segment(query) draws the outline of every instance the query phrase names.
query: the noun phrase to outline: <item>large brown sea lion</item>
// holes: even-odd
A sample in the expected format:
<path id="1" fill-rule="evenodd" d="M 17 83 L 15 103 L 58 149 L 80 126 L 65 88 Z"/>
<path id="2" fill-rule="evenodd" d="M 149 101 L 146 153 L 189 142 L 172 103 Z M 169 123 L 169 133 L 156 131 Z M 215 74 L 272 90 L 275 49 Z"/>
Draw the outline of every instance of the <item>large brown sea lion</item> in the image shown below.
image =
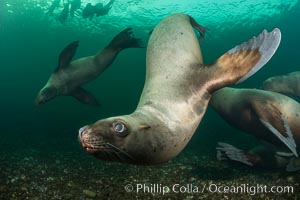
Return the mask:
<path id="1" fill-rule="evenodd" d="M 281 94 L 269 91 L 253 89 L 245 89 L 223 88 L 214 93 L 209 104 L 231 125 L 255 136 L 256 137 L 280 147 L 286 147 L 296 156 L 298 156 L 297 147 L 300 143 L 300 104 L 291 98 Z"/>
<path id="2" fill-rule="evenodd" d="M 298 72 L 293 72 L 286 75 L 272 77 L 263 82 L 261 88 L 265 90 L 276 92 L 284 94 L 289 95 L 300 98 L 300 72 L 296 71 Z"/>
<path id="3" fill-rule="evenodd" d="M 219 88 L 245 80 L 263 66 L 274 54 L 280 42 L 281 35 L 279 29 L 275 29 L 271 32 L 263 31 L 258 37 L 254 37 L 248 41 L 231 49 L 210 65 L 203 64 L 201 51 L 193 27 L 197 29 L 202 36 L 205 29 L 189 16 L 182 14 L 173 14 L 160 22 L 152 32 L 147 48 L 146 69 L 146 81 L 136 110 L 131 114 L 100 120 L 93 124 L 83 127 L 79 131 L 79 139 L 83 147 L 91 154 L 100 159 L 138 164 L 156 164 L 165 162 L 171 159 L 181 152 L 191 138 L 199 124 L 205 112 L 212 93 Z"/>
<path id="4" fill-rule="evenodd" d="M 56 96 L 63 95 L 72 96 L 81 102 L 86 104 L 95 105 L 99 104 L 97 100 L 87 91 L 80 86 L 94 79 L 99 76 L 102 72 L 110 66 L 120 51 L 127 48 L 142 48 L 143 46 L 141 40 L 134 37 L 131 28 L 127 28 L 114 37 L 107 47 L 106 47 L 95 55 L 81 58 L 71 62 L 74 55 L 79 42 L 75 41 L 68 45 L 61 53 L 59 57 L 58 67 L 51 75 L 45 86 L 41 89 L 36 98 L 36 104 L 38 105 L 43 104 L 56 97 Z"/>

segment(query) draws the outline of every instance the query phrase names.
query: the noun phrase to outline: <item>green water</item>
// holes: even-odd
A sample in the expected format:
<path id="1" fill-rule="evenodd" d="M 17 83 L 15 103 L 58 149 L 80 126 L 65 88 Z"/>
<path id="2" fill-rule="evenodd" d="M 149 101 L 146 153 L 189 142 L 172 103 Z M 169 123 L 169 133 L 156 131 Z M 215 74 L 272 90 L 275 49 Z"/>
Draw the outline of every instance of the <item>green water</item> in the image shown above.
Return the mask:
<path id="1" fill-rule="evenodd" d="M 82 1 L 81 7 L 74 18 L 69 17 L 63 25 L 55 19 L 63 8 L 62 1 L 51 17 L 46 13 L 52 1 L 34 0 L 0 0 L 0 50 L 1 66 L 0 81 L 1 95 L 0 102 L 1 120 L 0 147 L 2 158 L 0 165 L 0 193 L 6 193 L 2 198 L 13 199 L 21 199 L 27 195 L 33 197 L 30 192 L 20 195 L 12 196 L 12 191 L 19 191 L 4 187 L 15 175 L 8 176 L 6 172 L 19 171 L 19 165 L 12 164 L 8 166 L 2 163 L 18 162 L 14 159 L 10 162 L 11 155 L 19 155 L 21 160 L 26 157 L 28 151 L 38 152 L 37 158 L 43 157 L 42 161 L 37 159 L 31 154 L 27 157 L 33 157 L 42 167 L 48 163 L 57 164 L 54 155 L 68 156 L 77 163 L 97 163 L 92 170 L 96 171 L 106 166 L 112 166 L 116 172 L 110 171 L 112 177 L 120 176 L 122 167 L 131 168 L 131 166 L 116 164 L 107 164 L 86 154 L 77 141 L 77 133 L 79 128 L 85 125 L 107 117 L 131 113 L 136 108 L 144 83 L 146 49 L 129 49 L 122 51 L 112 65 L 101 76 L 84 86 L 101 102 L 101 107 L 93 107 L 79 103 L 71 97 L 58 97 L 44 105 L 38 107 L 33 104 L 38 91 L 42 88 L 57 65 L 59 52 L 72 40 L 80 40 L 75 59 L 93 54 L 105 47 L 114 36 L 126 27 L 133 27 L 136 37 L 142 38 L 147 45 L 149 31 L 164 17 L 176 12 L 183 12 L 191 15 L 201 24 L 208 28 L 205 40 L 201 45 L 203 55 L 205 63 L 211 63 L 226 51 L 236 45 L 259 33 L 264 29 L 271 30 L 275 27 L 280 28 L 282 33 L 282 41 L 277 52 L 265 67 L 247 81 L 237 87 L 258 88 L 262 82 L 269 77 L 299 70 L 300 62 L 299 56 L 300 36 L 300 4 L 297 0 L 289 1 L 278 0 L 274 1 L 237 0 L 231 1 L 200 1 L 192 0 L 182 1 L 116 0 L 108 14 L 91 20 L 81 18 L 81 11 L 88 2 L 96 3 L 96 1 Z M 212 109 L 208 109 L 198 129 L 185 151 L 194 155 L 201 155 L 206 154 L 211 155 L 210 159 L 214 160 L 216 141 L 224 141 L 246 147 L 250 146 L 256 142 L 253 138 L 227 125 Z M 197 169 L 205 169 L 205 163 L 201 163 Z M 57 199 L 53 195 L 49 194 L 49 198 Z M 84 170 L 78 171 L 73 173 L 84 173 Z M 181 155 L 182 159 L 192 160 Z M 159 171 L 161 167 L 157 166 L 155 170 Z M 71 200 L 73 191 L 69 191 Z M 94 197 L 87 197 L 83 195 L 82 199 Z M 250 171 L 254 174 L 260 171 Z M 8 186 L 14 188 L 14 183 Z M 30 182 L 35 180 L 26 180 Z"/>

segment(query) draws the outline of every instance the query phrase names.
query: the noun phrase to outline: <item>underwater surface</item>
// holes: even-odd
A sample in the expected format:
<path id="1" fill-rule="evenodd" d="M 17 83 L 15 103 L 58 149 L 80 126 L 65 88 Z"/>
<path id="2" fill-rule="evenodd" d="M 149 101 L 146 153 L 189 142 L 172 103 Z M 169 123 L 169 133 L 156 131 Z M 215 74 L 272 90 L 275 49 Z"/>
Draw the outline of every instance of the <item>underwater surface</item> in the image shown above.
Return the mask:
<path id="1" fill-rule="evenodd" d="M 162 198 L 177 199 L 189 199 L 193 197 L 197 199 L 299 199 L 300 172 L 288 173 L 283 170 L 272 170 L 253 168 L 235 163 L 220 162 L 216 158 L 216 146 L 218 141 L 227 142 L 243 149 L 249 149 L 258 142 L 255 138 L 230 126 L 216 113 L 209 107 L 197 131 L 188 145 L 180 155 L 165 164 L 153 166 L 138 166 L 109 162 L 98 160 L 86 153 L 79 143 L 77 137 L 79 128 L 103 118 L 131 113 L 136 107 L 144 85 L 146 49 L 127 49 L 121 52 L 111 66 L 97 78 L 84 86 L 100 101 L 101 107 L 95 107 L 83 104 L 70 97 L 58 97 L 44 105 L 38 106 L 34 104 L 35 97 L 56 67 L 59 54 L 66 45 L 75 40 L 80 40 L 74 59 L 94 54 L 106 46 L 115 35 L 127 27 L 132 27 L 136 37 L 140 38 L 147 44 L 149 33 L 161 19 L 173 13 L 180 12 L 193 16 L 198 23 L 208 28 L 204 41 L 200 42 L 205 63 L 211 63 L 229 49 L 266 29 L 270 31 L 277 26 L 283 34 L 281 44 L 272 59 L 256 74 L 248 80 L 234 87 L 258 88 L 266 78 L 299 70 L 300 64 L 299 53 L 300 41 L 299 36 L 300 2 L 296 0 L 285 1 L 281 0 L 231 0 L 209 1 L 185 0 L 160 0 L 115 0 L 107 14 L 90 18 L 83 18 L 82 13 L 87 3 L 97 4 L 96 0 L 82 0 L 79 8 L 75 10 L 73 18 L 70 14 L 62 22 L 58 19 L 67 0 L 61 1 L 51 15 L 47 13 L 53 2 L 46 0 L 0 0 L 0 84 L 1 92 L 0 107 L 1 115 L 0 152 L 0 199 L 158 199 Z M 257 184 L 272 186 L 293 186 L 293 192 L 261 193 L 255 195 L 250 192 L 238 193 L 210 192 L 169 192 L 165 195 L 158 191 L 125 191 L 129 183 L 134 187 L 139 184 L 161 188 L 165 186 L 171 187 L 175 184 L 186 187 L 189 183 L 202 188 L 205 184 L 227 186 L 246 184 L 253 187 Z M 103 1 L 104 6 L 110 1 Z"/>

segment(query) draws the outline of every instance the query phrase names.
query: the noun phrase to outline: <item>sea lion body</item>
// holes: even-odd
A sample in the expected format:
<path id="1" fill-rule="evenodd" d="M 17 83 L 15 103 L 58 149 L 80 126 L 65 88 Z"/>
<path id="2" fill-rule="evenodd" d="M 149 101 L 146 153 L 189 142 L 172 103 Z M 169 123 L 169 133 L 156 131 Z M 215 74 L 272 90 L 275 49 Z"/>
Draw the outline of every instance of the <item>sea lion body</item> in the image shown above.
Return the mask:
<path id="1" fill-rule="evenodd" d="M 46 84 L 40 91 L 37 96 L 36 101 L 37 105 L 43 104 L 59 95 L 67 95 L 72 96 L 83 103 L 94 105 L 99 105 L 98 101 L 87 91 L 80 86 L 94 79 L 99 76 L 102 72 L 110 66 L 120 51 L 127 48 L 142 48 L 141 40 L 134 38 L 132 33 L 131 28 L 127 28 L 114 37 L 110 44 L 102 50 L 97 53 L 96 55 L 80 58 L 71 62 L 72 59 L 78 46 L 78 41 L 75 41 L 69 44 L 61 53 L 59 57 L 59 61 L 57 69 L 52 73 L 48 80 Z"/>
<path id="2" fill-rule="evenodd" d="M 261 88 L 265 90 L 276 92 L 284 94 L 289 95 L 300 98 L 300 72 L 293 72 L 286 75 L 272 77 L 263 82 Z"/>
<path id="3" fill-rule="evenodd" d="M 300 104 L 294 100 L 284 95 L 275 92 L 253 89 L 245 89 L 223 88 L 214 93 L 211 99 L 210 104 L 227 122 L 235 127 L 253 135 L 258 138 L 269 142 L 279 147 L 288 147 L 297 156 L 296 145 L 300 145 Z M 291 136 L 287 134 L 289 128 L 291 132 Z"/>
<path id="4" fill-rule="evenodd" d="M 96 78 L 112 63 L 116 56 L 116 52 L 109 50 L 105 49 L 93 56 L 89 56 L 77 59 L 70 63 L 70 65 L 66 68 L 61 69 L 52 74 L 51 75 L 47 83 L 47 86 L 50 85 L 57 88 L 59 95 L 69 95 L 70 91 L 74 91 L 77 87 L 86 83 Z"/>
<path id="5" fill-rule="evenodd" d="M 190 16 L 182 14 L 173 14 L 160 22 L 153 31 L 148 43 L 146 65 L 146 78 L 144 88 L 137 108 L 132 114 L 100 120 L 93 124 L 83 127 L 79 131 L 79 139 L 83 147 L 90 153 L 100 159 L 138 164 L 157 164 L 166 162 L 179 154 L 189 141 L 197 128 L 205 112 L 212 92 L 221 87 L 237 82 L 246 76 L 253 74 L 252 69 L 262 68 L 261 58 L 268 54 L 268 60 L 275 51 L 280 41 L 280 33 L 278 29 L 268 35 L 265 31 L 265 38 L 274 37 L 273 42 L 264 45 L 272 48 L 272 51 L 260 52 L 257 46 L 250 46 L 254 43 L 259 46 L 263 43 L 262 37 L 255 38 L 246 45 L 238 46 L 222 56 L 212 65 L 204 65 L 200 48 L 197 38 L 192 27 L 197 28 L 202 36 L 205 29 L 198 24 Z"/>

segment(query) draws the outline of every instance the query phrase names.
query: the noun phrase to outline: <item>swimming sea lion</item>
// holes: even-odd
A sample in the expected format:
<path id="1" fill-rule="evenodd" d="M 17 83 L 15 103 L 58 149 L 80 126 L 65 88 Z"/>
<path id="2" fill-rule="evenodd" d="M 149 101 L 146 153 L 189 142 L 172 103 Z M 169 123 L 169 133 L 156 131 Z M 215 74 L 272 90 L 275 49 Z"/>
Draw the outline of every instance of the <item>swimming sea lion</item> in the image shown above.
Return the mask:
<path id="1" fill-rule="evenodd" d="M 263 82 L 261 88 L 265 90 L 276 92 L 288 95 L 291 95 L 295 97 L 299 97 L 300 99 L 300 72 L 296 71 L 298 72 L 293 72 L 286 75 L 272 77 Z"/>
<path id="2" fill-rule="evenodd" d="M 284 146 L 288 148 L 296 156 L 298 156 L 297 147 L 300 143 L 300 104 L 291 98 L 281 94 L 269 91 L 254 89 L 245 89 L 223 88 L 214 93 L 210 101 L 210 105 L 230 124 L 235 127 L 253 135 L 256 137 L 266 141 L 279 147 Z"/>
<path id="3" fill-rule="evenodd" d="M 87 91 L 80 86 L 85 83 L 89 82 L 97 77 L 106 69 L 110 66 L 120 51 L 127 48 L 142 48 L 143 46 L 141 40 L 134 37 L 131 28 L 127 28 L 114 37 L 107 47 L 106 47 L 95 55 L 81 58 L 71 62 L 74 55 L 79 42 L 75 41 L 68 45 L 61 53 L 59 57 L 58 67 L 51 75 L 48 81 L 45 86 L 41 89 L 37 96 L 36 101 L 37 105 L 43 104 L 56 97 L 60 95 L 68 95 L 74 97 L 81 102 L 92 105 L 99 105 L 98 101 Z"/>
<path id="4" fill-rule="evenodd" d="M 280 31 L 276 29 L 269 33 L 265 31 L 258 36 L 232 49 L 223 55 L 213 65 L 205 65 L 202 61 L 202 56 L 197 38 L 192 27 L 195 27 L 203 36 L 205 28 L 196 23 L 192 17 L 182 14 L 173 14 L 160 22 L 153 31 L 150 37 L 147 49 L 146 68 L 146 78 L 144 88 L 137 108 L 132 114 L 100 120 L 93 124 L 83 127 L 79 131 L 79 139 L 83 147 L 91 154 L 100 159 L 138 164 L 157 164 L 165 162 L 179 154 L 191 138 L 199 124 L 206 110 L 212 92 L 222 87 L 244 80 L 253 74 L 271 58 L 279 45 L 281 36 Z"/>
<path id="5" fill-rule="evenodd" d="M 300 159 L 294 157 L 293 153 L 282 152 L 273 145 L 267 144 L 260 144 L 256 146 L 248 151 L 241 150 L 229 144 L 220 142 L 219 141 L 217 149 L 217 159 L 220 160 L 234 161 L 245 164 L 252 167 L 256 167 L 268 169 L 284 169 L 289 172 L 297 171 L 300 170 Z"/>

